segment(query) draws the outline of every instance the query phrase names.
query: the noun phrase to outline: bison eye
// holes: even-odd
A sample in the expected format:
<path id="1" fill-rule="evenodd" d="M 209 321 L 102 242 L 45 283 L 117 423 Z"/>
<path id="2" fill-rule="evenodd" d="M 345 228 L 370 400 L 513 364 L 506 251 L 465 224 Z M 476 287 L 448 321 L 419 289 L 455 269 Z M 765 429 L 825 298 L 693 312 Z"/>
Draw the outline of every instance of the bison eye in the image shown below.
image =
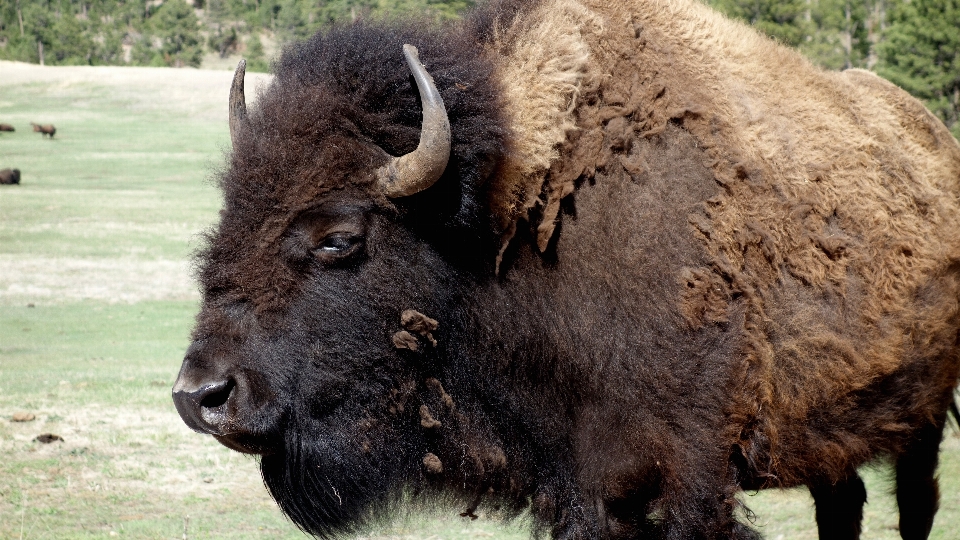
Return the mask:
<path id="1" fill-rule="evenodd" d="M 353 233 L 338 232 L 330 234 L 324 238 L 313 251 L 316 256 L 323 262 L 334 262 L 346 259 L 358 253 L 363 243 L 363 237 Z"/>

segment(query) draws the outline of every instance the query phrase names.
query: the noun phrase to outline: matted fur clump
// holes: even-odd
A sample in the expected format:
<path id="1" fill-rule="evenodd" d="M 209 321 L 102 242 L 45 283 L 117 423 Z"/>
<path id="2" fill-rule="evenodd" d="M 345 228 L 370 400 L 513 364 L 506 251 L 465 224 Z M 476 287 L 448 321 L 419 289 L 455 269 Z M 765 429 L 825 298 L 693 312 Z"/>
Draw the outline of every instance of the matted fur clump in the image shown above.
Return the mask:
<path id="1" fill-rule="evenodd" d="M 186 424 L 240 451 L 260 454 L 265 481 L 285 512 L 302 528 L 325 538 L 355 532 L 408 502 L 456 505 L 467 518 L 481 511 L 513 517 L 529 509 L 535 531 L 564 539 L 757 538 L 738 518 L 739 491 L 806 485 L 814 497 L 821 534 L 858 534 L 866 493 L 857 467 L 884 459 L 894 463 L 903 537 L 926 538 L 937 508 L 936 451 L 960 371 L 960 145 L 918 101 L 866 71 L 826 72 L 740 23 L 727 20 L 696 0 L 505 0 L 482 4 L 462 21 L 441 27 L 418 21 L 349 24 L 332 28 L 283 51 L 273 84 L 259 97 L 220 177 L 225 207 L 198 260 L 205 301 L 173 395 Z M 446 106 L 452 131 L 451 158 L 440 180 L 415 195 L 390 199 L 378 185 L 376 172 L 387 160 L 417 147 L 421 121 L 420 97 L 400 52 L 404 43 L 415 45 Z"/>

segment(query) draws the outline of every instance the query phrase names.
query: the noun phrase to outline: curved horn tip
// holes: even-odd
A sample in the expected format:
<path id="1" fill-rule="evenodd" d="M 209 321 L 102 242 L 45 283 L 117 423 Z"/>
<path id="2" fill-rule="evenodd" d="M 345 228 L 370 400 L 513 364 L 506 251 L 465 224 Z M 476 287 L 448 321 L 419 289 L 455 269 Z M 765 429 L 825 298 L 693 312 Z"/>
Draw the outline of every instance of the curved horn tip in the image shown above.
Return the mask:
<path id="1" fill-rule="evenodd" d="M 243 81 L 242 77 L 246 76 L 245 75 L 246 63 L 245 59 L 241 58 L 237 65 L 234 75 L 234 84 L 238 83 L 238 77 L 241 84 L 241 86 Z"/>
<path id="2" fill-rule="evenodd" d="M 414 45 L 408 44 L 404 44 L 402 48 L 405 56 L 409 62 L 411 58 L 419 62 L 419 54 L 418 49 Z"/>
<path id="3" fill-rule="evenodd" d="M 247 121 L 244 87 L 245 69 L 246 63 L 245 59 L 241 59 L 236 68 L 230 90 L 229 103 L 229 125 L 232 145 L 236 149 L 240 131 L 245 127 Z"/>

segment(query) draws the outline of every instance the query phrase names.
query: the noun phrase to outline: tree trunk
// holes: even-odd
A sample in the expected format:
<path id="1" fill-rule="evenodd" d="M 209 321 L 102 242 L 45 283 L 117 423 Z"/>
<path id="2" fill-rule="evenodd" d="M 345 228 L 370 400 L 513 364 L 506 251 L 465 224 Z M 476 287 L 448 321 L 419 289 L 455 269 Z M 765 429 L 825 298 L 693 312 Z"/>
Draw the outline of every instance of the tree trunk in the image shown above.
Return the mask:
<path id="1" fill-rule="evenodd" d="M 946 127 L 952 128 L 954 124 L 960 121 L 960 85 L 954 87 L 952 95 L 952 120 L 951 124 Z"/>
<path id="2" fill-rule="evenodd" d="M 842 35 L 842 41 L 844 49 L 844 69 L 848 69 L 852 67 L 852 48 L 853 32 L 851 7 L 850 0 L 845 3 L 844 10 L 845 26 Z"/>
<path id="3" fill-rule="evenodd" d="M 22 13 L 19 0 L 17 0 L 17 13 L 19 22 L 20 34 L 22 38 L 24 35 L 24 27 Z"/>
<path id="4" fill-rule="evenodd" d="M 872 14 L 868 17 L 867 28 L 867 38 L 870 43 L 866 65 L 866 68 L 872 70 L 878 61 L 877 45 L 882 40 L 882 33 L 886 26 L 886 7 L 885 0 L 873 0 L 872 8 L 867 11 Z"/>
<path id="5" fill-rule="evenodd" d="M 43 45 L 42 41 L 38 40 L 38 51 L 39 55 L 40 65 L 43 66 L 45 65 L 44 58 L 44 52 Z"/>

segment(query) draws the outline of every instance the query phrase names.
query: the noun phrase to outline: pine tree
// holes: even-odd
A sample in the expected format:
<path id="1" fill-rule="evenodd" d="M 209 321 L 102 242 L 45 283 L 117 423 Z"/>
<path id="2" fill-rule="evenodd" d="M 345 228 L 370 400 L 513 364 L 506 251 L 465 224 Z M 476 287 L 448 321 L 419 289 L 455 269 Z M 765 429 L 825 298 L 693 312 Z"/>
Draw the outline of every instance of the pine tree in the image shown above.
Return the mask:
<path id="1" fill-rule="evenodd" d="M 308 17 L 304 10 L 304 6 L 297 0 L 278 0 L 274 7 L 275 13 L 273 27 L 280 38 L 284 41 L 289 41 L 303 39 L 312 34 L 311 29 L 308 24 Z"/>
<path id="2" fill-rule="evenodd" d="M 95 47 L 93 41 L 89 36 L 86 23 L 78 19 L 75 13 L 64 11 L 54 20 L 49 32 L 45 33 L 48 40 L 44 42 L 47 63 L 61 65 L 90 65 Z"/>
<path id="3" fill-rule="evenodd" d="M 246 50 L 244 54 L 247 64 L 247 71 L 256 72 L 269 72 L 269 66 L 265 55 L 265 51 L 260 38 L 259 34 L 254 34 L 248 37 L 246 45 Z"/>
<path id="4" fill-rule="evenodd" d="M 316 11 L 317 19 L 321 24 L 329 24 L 338 21 L 350 21 L 358 18 L 367 16 L 373 13 L 382 11 L 378 6 L 376 0 L 329 0 L 318 4 Z"/>
<path id="5" fill-rule="evenodd" d="M 159 39 L 160 47 L 154 50 L 154 56 L 151 65 L 166 65 L 176 67 L 190 66 L 199 67 L 202 57 L 202 50 L 199 29 L 199 22 L 192 7 L 186 4 L 185 0 L 166 0 L 149 20 L 149 25 L 153 36 Z"/>
<path id="6" fill-rule="evenodd" d="M 225 58 L 227 55 L 236 50 L 239 43 L 239 38 L 235 27 L 230 27 L 225 28 L 221 26 L 209 35 L 207 43 L 210 48 L 218 53 L 221 58 Z"/>
<path id="7" fill-rule="evenodd" d="M 799 46 L 800 50 L 813 61 L 819 65 L 828 69 L 845 69 L 853 67 L 867 67 L 871 46 L 868 20 L 872 6 L 865 2 L 858 2 L 854 0 L 811 0 L 803 17 L 811 24 L 805 29 L 809 32 Z"/>
<path id="8" fill-rule="evenodd" d="M 933 112 L 960 138 L 960 0 L 913 0 L 900 3 L 892 10 L 884 41 L 879 44 L 879 62 L 877 68 L 878 73 L 900 86 L 913 95 L 925 101 L 928 108 Z"/>
<path id="9" fill-rule="evenodd" d="M 727 15 L 745 21 L 759 30 L 783 43 L 794 47 L 800 45 L 809 33 L 809 23 L 805 16 L 808 10 L 806 0 L 708 0 L 711 5 Z"/>

